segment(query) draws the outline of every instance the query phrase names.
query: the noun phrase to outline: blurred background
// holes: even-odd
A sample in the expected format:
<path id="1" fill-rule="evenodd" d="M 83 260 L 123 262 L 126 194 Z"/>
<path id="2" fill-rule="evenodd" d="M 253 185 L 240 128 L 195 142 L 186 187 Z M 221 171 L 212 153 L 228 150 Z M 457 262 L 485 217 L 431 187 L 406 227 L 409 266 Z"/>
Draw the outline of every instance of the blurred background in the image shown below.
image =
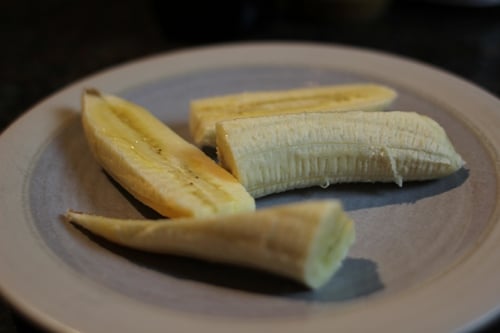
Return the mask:
<path id="1" fill-rule="evenodd" d="M 476 84 L 500 98 L 500 1 L 492 0 L 274 0 L 223 0 L 201 1 L 186 0 L 176 1 L 144 0 L 76 0 L 14 1 L 2 0 L 0 4 L 0 109 L 0 132 L 36 103 L 76 80 L 103 69 L 142 57 L 168 51 L 212 44 L 248 41 L 307 41 L 354 46 L 396 54 L 439 67 Z M 0 333 L 21 332 L 43 332 L 0 298 Z M 478 332 L 500 332 L 500 318 Z"/>
<path id="2" fill-rule="evenodd" d="M 350 45 L 385 51 L 405 56 L 437 66 L 470 80 L 499 96 L 500 90 L 500 10 L 499 0 L 441 0 L 437 1 L 385 0 L 215 0 L 211 1 L 111 0 L 55 0 L 35 1 L 20 0 L 16 1 L 0 1 L 0 35 L 2 43 L 0 54 L 0 131 L 33 104 L 75 80 L 99 70 L 140 57 L 176 49 L 215 43 L 253 40 L 301 40 Z"/>

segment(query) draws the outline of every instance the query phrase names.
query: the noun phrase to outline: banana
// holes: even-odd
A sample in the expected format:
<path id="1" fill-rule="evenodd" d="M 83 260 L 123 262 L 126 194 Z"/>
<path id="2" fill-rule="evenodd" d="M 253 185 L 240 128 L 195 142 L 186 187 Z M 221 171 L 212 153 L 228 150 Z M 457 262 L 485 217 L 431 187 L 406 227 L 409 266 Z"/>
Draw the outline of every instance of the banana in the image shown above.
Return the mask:
<path id="1" fill-rule="evenodd" d="M 199 146 L 215 146 L 215 125 L 218 121 L 240 118 L 289 113 L 297 113 L 319 111 L 371 111 L 384 109 L 396 98 L 397 94 L 394 90 L 384 86 L 375 84 L 348 84 L 342 85 L 324 86 L 298 89 L 236 94 L 195 100 L 191 101 L 189 122 L 190 132 L 195 144 Z"/>
<path id="2" fill-rule="evenodd" d="M 103 95 L 95 90 L 86 90 L 82 98 L 82 121 L 85 135 L 91 151 L 98 162 L 113 178 L 135 197 L 161 214 L 170 217 L 193 216 L 205 216 L 255 210 L 255 201 L 237 180 L 196 147 L 183 139 L 144 108 L 112 95 Z"/>
<path id="3" fill-rule="evenodd" d="M 152 252 L 192 257 L 209 261 L 242 266 L 262 270 L 295 280 L 311 288 L 318 288 L 326 283 L 339 268 L 355 238 L 354 223 L 344 211 L 340 203 L 335 200 L 318 200 L 271 207 L 253 212 L 246 212 L 229 215 L 198 218 L 181 218 L 169 220 L 126 220 L 92 215 L 70 211 L 66 212 L 66 220 L 74 223 L 112 242 L 135 249 Z"/>
<path id="4" fill-rule="evenodd" d="M 325 187 L 332 183 L 347 182 L 394 182 L 402 187 L 403 181 L 424 180 L 442 177 L 452 174 L 463 166 L 464 162 L 453 146 L 442 127 L 431 118 L 412 112 L 394 112 L 328 112 L 279 115 L 222 121 L 216 125 L 216 141 L 220 164 L 234 175 L 255 198 L 291 189 L 319 185 Z"/>

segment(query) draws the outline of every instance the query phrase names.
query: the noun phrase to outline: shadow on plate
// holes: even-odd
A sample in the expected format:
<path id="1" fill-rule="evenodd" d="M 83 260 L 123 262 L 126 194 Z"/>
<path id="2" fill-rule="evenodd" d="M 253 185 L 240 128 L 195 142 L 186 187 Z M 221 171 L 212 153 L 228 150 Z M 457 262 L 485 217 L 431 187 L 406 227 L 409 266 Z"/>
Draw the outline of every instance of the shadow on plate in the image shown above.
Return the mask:
<path id="1" fill-rule="evenodd" d="M 145 252 L 124 247 L 110 242 L 92 233 L 77 225 L 73 225 L 91 240 L 103 248 L 139 266 L 180 279 L 196 281 L 221 287 L 259 294 L 282 297 L 287 299 L 305 301 L 325 303 L 340 302 L 346 301 L 369 295 L 382 290 L 384 286 L 380 279 L 377 269 L 377 264 L 373 261 L 361 258 L 346 258 L 341 267 L 327 284 L 317 290 L 311 290 L 296 282 L 262 271 L 236 266 L 215 263 L 172 255 L 165 255 Z"/>
<path id="2" fill-rule="evenodd" d="M 410 204 L 422 199 L 438 195 L 444 193 L 462 185 L 469 178 L 469 170 L 462 168 L 451 175 L 440 179 L 424 181 L 407 182 L 401 187 L 393 183 L 355 183 L 333 184 L 325 189 L 318 187 L 314 187 L 294 190 L 262 197 L 257 200 L 257 207 L 262 208 L 283 203 L 317 199 L 330 199 L 334 198 L 342 201 L 345 210 L 351 211 L 361 209 L 377 207 L 398 204 Z"/>

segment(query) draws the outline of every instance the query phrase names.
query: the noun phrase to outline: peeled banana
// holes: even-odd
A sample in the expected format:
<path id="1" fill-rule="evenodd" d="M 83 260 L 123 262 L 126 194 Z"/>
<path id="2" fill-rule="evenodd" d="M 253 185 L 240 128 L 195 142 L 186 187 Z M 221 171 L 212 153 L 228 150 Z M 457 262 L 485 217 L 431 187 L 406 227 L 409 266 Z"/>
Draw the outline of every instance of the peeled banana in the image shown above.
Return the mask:
<path id="1" fill-rule="evenodd" d="M 254 212 L 201 218 L 185 218 L 152 221 L 140 220 L 125 220 L 85 214 L 71 211 L 66 213 L 66 219 L 110 241 L 129 247 L 145 251 L 193 257 L 210 261 L 239 265 L 263 270 L 295 280 L 311 288 L 317 288 L 326 283 L 340 266 L 355 238 L 354 224 L 342 208 L 341 204 L 334 200 L 304 202 L 271 207 Z"/>
<path id="2" fill-rule="evenodd" d="M 297 113 L 319 111 L 367 111 L 382 110 L 394 101 L 397 95 L 393 89 L 378 84 L 347 84 L 343 85 L 324 86 L 298 89 L 244 93 L 195 100 L 191 102 L 189 123 L 191 136 L 197 146 L 215 146 L 215 124 L 220 121 L 239 118 L 290 113 Z"/>
<path id="3" fill-rule="evenodd" d="M 90 148 L 97 161 L 115 180 L 140 201 L 167 217 L 205 216 L 255 210 L 255 201 L 240 183 L 229 173 L 218 165 L 195 146 L 184 140 L 145 109 L 123 99 L 110 95 L 104 95 L 95 90 L 88 90 L 83 93 L 82 110 L 82 121 L 85 134 Z"/>
<path id="4" fill-rule="evenodd" d="M 464 162 L 453 146 L 442 127 L 431 118 L 412 112 L 394 112 L 330 112 L 290 114 L 222 121 L 216 125 L 216 141 L 220 163 L 236 177 L 255 198 L 291 189 L 319 185 L 325 187 L 332 183 L 349 182 L 394 182 L 402 187 L 403 181 L 424 180 L 442 177 L 452 174 L 463 166 Z"/>

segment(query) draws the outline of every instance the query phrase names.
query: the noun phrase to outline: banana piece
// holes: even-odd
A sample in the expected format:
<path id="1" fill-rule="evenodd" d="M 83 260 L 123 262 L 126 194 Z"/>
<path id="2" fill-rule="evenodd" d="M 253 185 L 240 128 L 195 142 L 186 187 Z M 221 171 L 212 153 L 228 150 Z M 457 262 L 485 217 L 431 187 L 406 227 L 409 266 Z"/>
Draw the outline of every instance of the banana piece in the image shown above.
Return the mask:
<path id="1" fill-rule="evenodd" d="M 354 223 L 344 211 L 340 203 L 334 200 L 304 202 L 273 207 L 248 213 L 200 218 L 183 218 L 168 220 L 127 220 L 91 215 L 70 211 L 66 212 L 66 220 L 74 223 L 112 242 L 139 250 L 192 257 L 220 263 L 233 264 L 263 270 L 295 280 L 311 288 L 317 288 L 325 284 L 339 268 L 355 238 Z"/>
<path id="2" fill-rule="evenodd" d="M 215 146 L 215 124 L 220 121 L 239 118 L 290 113 L 297 113 L 317 111 L 367 111 L 382 110 L 392 103 L 397 95 L 394 90 L 384 86 L 375 84 L 348 84 L 287 90 L 245 93 L 200 99 L 192 101 L 190 107 L 190 132 L 195 144 L 199 146 Z"/>
<path id="3" fill-rule="evenodd" d="M 292 114 L 229 120 L 218 123 L 216 129 L 217 148 L 220 163 L 236 177 L 255 198 L 291 189 L 318 185 L 325 187 L 332 183 L 349 182 L 394 182 L 402 187 L 403 181 L 424 180 L 442 177 L 452 174 L 464 165 L 462 158 L 454 149 L 443 128 L 433 120 L 417 113 L 392 111 L 394 112 L 331 112 Z"/>
<path id="4" fill-rule="evenodd" d="M 218 165 L 195 146 L 187 142 L 156 118 L 144 108 L 112 95 L 103 95 L 95 90 L 88 90 L 83 93 L 82 118 L 83 128 L 90 148 L 97 161 L 113 178 L 135 197 L 161 214 L 170 217 L 193 216 L 205 216 L 255 210 L 255 202 L 240 183 L 229 173 Z"/>

